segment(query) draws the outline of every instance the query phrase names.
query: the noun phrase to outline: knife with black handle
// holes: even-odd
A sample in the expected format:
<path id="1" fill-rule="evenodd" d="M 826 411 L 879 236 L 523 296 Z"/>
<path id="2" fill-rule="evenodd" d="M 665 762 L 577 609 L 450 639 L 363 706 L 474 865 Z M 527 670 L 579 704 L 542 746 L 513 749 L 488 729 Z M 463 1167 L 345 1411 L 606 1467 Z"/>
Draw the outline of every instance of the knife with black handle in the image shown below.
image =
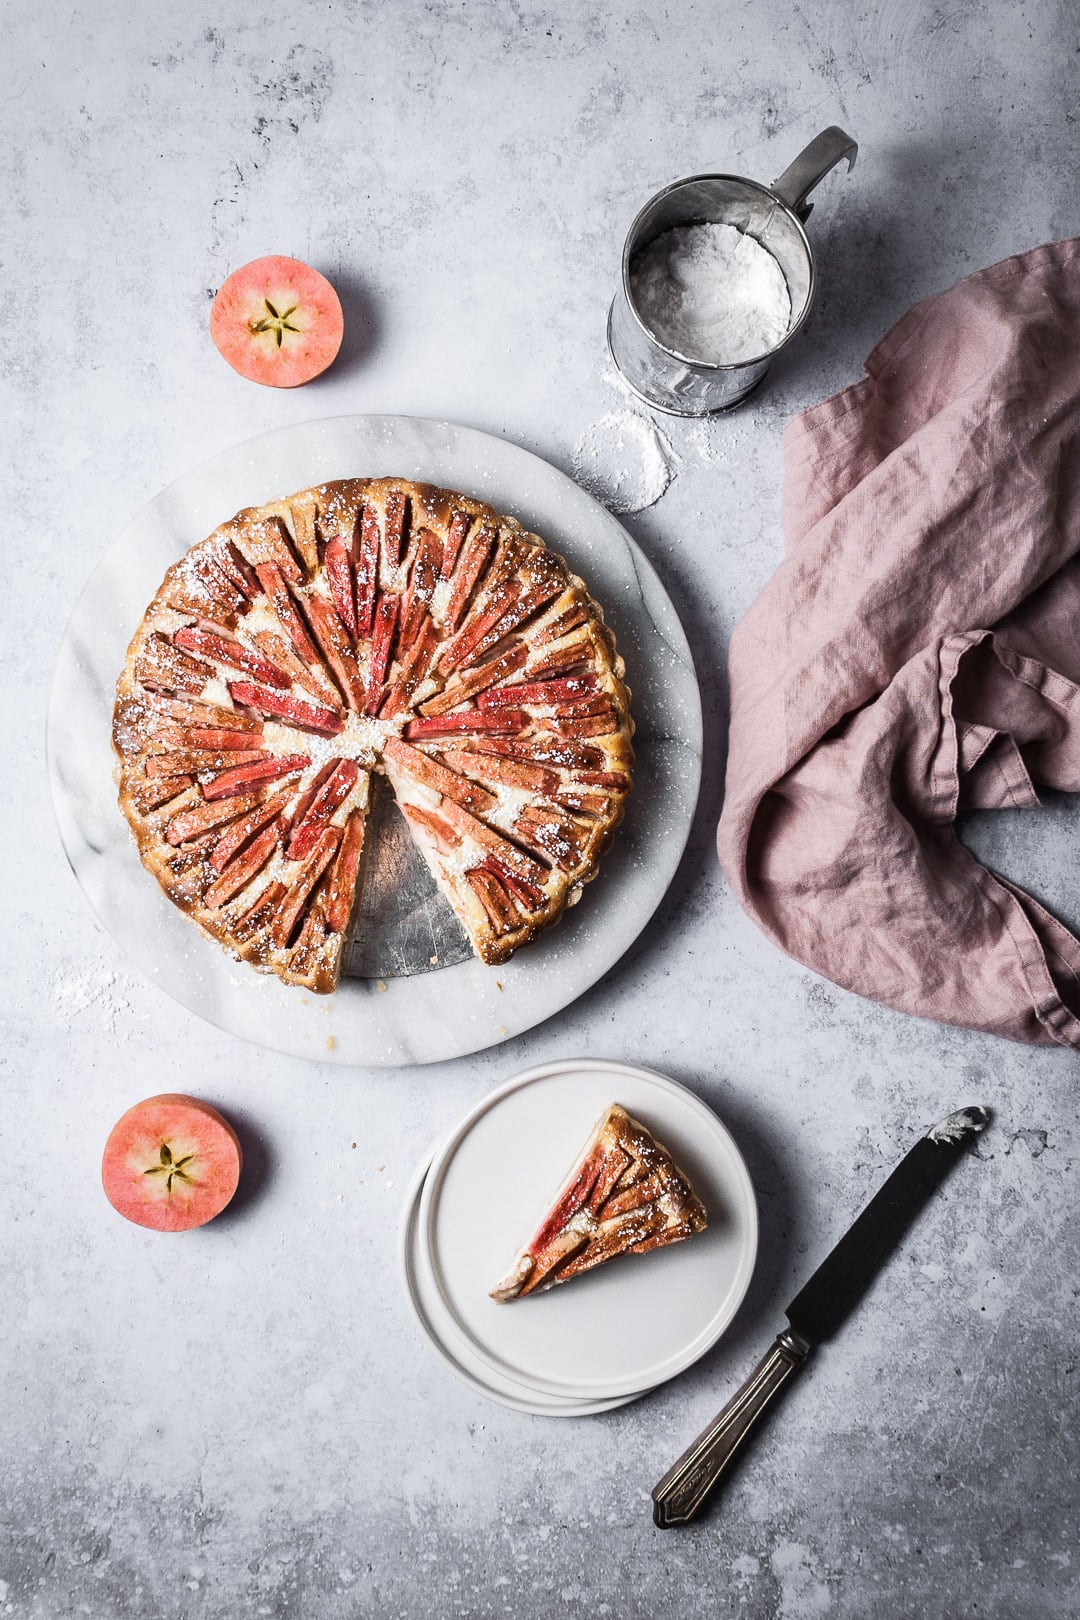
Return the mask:
<path id="1" fill-rule="evenodd" d="M 663 1529 L 687 1524 L 693 1517 L 768 1405 L 805 1362 L 812 1348 L 835 1334 L 946 1175 L 990 1121 L 989 1109 L 970 1106 L 946 1117 L 914 1145 L 786 1310 L 789 1324 L 738 1391 L 652 1490 L 654 1522 Z"/>

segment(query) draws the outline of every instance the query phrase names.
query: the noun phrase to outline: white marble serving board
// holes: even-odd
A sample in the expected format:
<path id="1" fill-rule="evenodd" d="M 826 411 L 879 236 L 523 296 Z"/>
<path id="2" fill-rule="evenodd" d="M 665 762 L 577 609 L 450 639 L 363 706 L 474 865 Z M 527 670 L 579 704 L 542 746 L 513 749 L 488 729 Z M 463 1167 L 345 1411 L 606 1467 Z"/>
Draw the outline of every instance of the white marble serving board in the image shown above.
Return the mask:
<path id="1" fill-rule="evenodd" d="M 101 919 L 137 964 L 181 1004 L 231 1033 L 295 1056 L 369 1066 L 394 1066 L 442 1060 L 476 1051 L 527 1030 L 566 1006 L 605 973 L 637 937 L 665 893 L 684 849 L 697 799 L 703 746 L 700 699 L 689 649 L 674 608 L 649 563 L 615 518 L 565 475 L 524 449 L 473 429 L 408 417 L 368 415 L 333 418 L 279 429 L 227 450 L 163 490 L 128 525 L 96 568 L 68 624 L 53 681 L 47 734 L 50 781 L 63 844 L 76 876 Z M 488 968 L 471 958 L 421 976 L 345 979 L 333 997 L 314 997 L 234 961 L 169 902 L 144 870 L 116 801 L 110 733 L 114 686 L 130 638 L 166 569 L 187 547 L 235 511 L 335 477 L 395 475 L 439 484 L 478 496 L 540 534 L 581 574 L 604 609 L 626 663 L 636 729 L 635 785 L 623 827 L 579 905 L 558 925 L 500 969 Z"/>

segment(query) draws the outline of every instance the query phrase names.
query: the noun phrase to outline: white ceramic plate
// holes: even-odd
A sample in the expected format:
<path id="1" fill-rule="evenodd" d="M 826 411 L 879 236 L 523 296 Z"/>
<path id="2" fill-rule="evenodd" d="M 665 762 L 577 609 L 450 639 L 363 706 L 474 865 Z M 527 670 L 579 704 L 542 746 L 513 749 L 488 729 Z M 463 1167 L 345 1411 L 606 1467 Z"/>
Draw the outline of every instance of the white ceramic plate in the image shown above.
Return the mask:
<path id="1" fill-rule="evenodd" d="M 163 491 L 129 525 L 94 571 L 65 633 L 49 703 L 48 754 L 53 798 L 65 850 L 80 883 L 102 921 L 143 970 L 182 1005 L 234 1034 L 291 1055 L 363 1066 L 404 1065 L 447 1059 L 517 1036 L 566 1006 L 604 974 L 632 943 L 661 900 L 678 865 L 691 825 L 700 779 L 702 736 L 700 699 L 688 646 L 671 603 L 642 552 L 607 511 L 558 470 L 515 445 L 469 428 L 403 417 L 351 416 L 281 428 L 224 452 Z M 579 571 L 604 608 L 625 660 L 637 727 L 635 784 L 625 821 L 579 907 L 503 968 L 489 969 L 474 959 L 417 976 L 380 980 L 346 979 L 332 997 L 314 997 L 233 961 L 166 899 L 142 866 L 116 801 L 110 733 L 114 686 L 128 642 L 166 569 L 190 544 L 237 510 L 334 477 L 393 474 L 443 485 L 481 497 L 542 535 Z"/>
<path id="2" fill-rule="evenodd" d="M 584 1416 L 617 1408 L 637 1398 L 637 1394 L 600 1400 L 582 1400 L 532 1393 L 493 1372 L 464 1345 L 448 1343 L 445 1328 L 445 1312 L 418 1237 L 418 1217 L 422 1187 L 432 1159 L 430 1153 L 418 1168 L 405 1199 L 399 1234 L 399 1260 L 406 1301 L 421 1332 L 454 1374 L 480 1394 L 514 1410 L 555 1417 Z"/>
<path id="3" fill-rule="evenodd" d="M 443 1335 L 498 1377 L 531 1392 L 580 1399 L 600 1399 L 644 1391 L 684 1370 L 718 1341 L 746 1293 L 757 1253 L 757 1213 L 751 1180 L 738 1148 L 718 1117 L 686 1088 L 650 1071 L 600 1060 L 567 1060 L 530 1069 L 507 1082 L 474 1108 L 435 1156 L 421 1195 L 419 1243 L 425 1248 L 445 1315 Z M 600 1115 L 613 1102 L 619 1102 L 653 1131 L 687 1173 L 707 1209 L 709 1228 L 685 1242 L 612 1262 L 565 1285 L 506 1305 L 491 1302 L 487 1291 L 506 1271 L 518 1246 L 532 1234 Z"/>

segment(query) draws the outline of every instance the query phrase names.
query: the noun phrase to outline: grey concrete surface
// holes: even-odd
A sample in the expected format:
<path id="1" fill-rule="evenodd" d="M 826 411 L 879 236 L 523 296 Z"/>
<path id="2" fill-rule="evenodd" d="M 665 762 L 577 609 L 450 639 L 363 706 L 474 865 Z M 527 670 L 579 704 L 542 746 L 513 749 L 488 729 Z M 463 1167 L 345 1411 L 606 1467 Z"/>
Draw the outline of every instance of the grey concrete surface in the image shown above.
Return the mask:
<path id="1" fill-rule="evenodd" d="M 108 0 L 77 9 L 6 0 L 0 102 L 5 160 L 0 296 L 4 522 L 3 1037 L 0 1047 L 0 1613 L 38 1620 L 592 1616 L 1039 1620 L 1078 1613 L 1076 1058 L 938 1028 L 863 1004 L 785 961 L 753 931 L 725 891 L 712 851 L 723 752 L 725 640 L 777 560 L 781 427 L 787 416 L 853 378 L 868 347 L 912 301 L 1009 252 L 1078 230 L 1075 8 L 1059 3 L 782 4 L 404 3 L 124 5 Z M 530 1035 L 470 1060 L 397 1074 L 333 1070 L 255 1052 L 177 1009 L 96 926 L 58 850 L 45 783 L 42 730 L 51 659 L 81 581 L 118 525 L 159 486 L 219 448 L 264 428 L 338 411 L 401 411 L 460 420 L 513 438 L 569 469 L 581 434 L 628 403 L 609 373 L 602 332 L 625 225 L 655 187 L 711 166 L 771 179 L 818 128 L 836 120 L 863 143 L 859 168 L 825 183 L 813 221 L 822 295 L 804 336 L 751 407 L 711 426 L 664 423 L 678 472 L 660 503 L 626 521 L 665 578 L 695 648 L 712 739 L 698 824 L 672 894 L 627 959 L 576 1006 Z M 704 1364 L 636 1406 L 571 1425 L 509 1413 L 459 1386 L 420 1342 L 401 1304 L 393 1254 L 400 1194 L 423 1148 L 488 1087 L 528 1063 L 582 1052 L 643 1061 L 695 1086 L 742 1143 L 761 1195 L 761 1264 L 737 1323 Z M 923 1126 L 969 1100 L 999 1111 L 984 1147 L 938 1198 L 846 1333 L 821 1354 L 706 1520 L 681 1535 L 651 1528 L 647 1489 L 767 1345 L 792 1290 Z M 227 1107 L 243 1131 L 251 1171 L 236 1209 L 203 1233 L 172 1241 L 125 1227 L 103 1202 L 99 1153 L 112 1120 L 138 1096 L 177 1086 Z M 341 364 L 305 391 L 279 394 L 244 383 L 217 358 L 206 331 L 210 296 L 230 268 L 267 251 L 305 256 L 337 280 L 349 328 Z M 1080 914 L 1076 810 L 1063 802 L 1046 815 L 980 821 L 978 846 L 1074 919 Z"/>

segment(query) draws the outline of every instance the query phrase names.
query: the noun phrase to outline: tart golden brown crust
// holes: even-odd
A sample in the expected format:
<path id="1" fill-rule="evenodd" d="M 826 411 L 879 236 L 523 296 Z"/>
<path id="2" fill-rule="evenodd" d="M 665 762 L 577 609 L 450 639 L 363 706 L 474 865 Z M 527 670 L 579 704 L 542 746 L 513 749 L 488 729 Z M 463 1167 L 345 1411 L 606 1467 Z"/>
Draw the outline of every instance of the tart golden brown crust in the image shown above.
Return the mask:
<path id="1" fill-rule="evenodd" d="M 491 1298 L 503 1303 L 551 1288 L 620 1255 L 644 1253 L 689 1237 L 707 1227 L 706 1211 L 683 1173 L 648 1129 L 616 1103 L 606 1110 L 531 1241 L 520 1250 L 506 1276 L 491 1291 Z"/>
<path id="2" fill-rule="evenodd" d="M 168 572 L 131 643 L 117 687 L 113 729 L 120 800 L 145 864 L 174 902 L 233 954 L 287 982 L 325 993 L 335 988 L 355 906 L 372 772 L 385 773 L 425 859 L 484 962 L 501 963 L 578 899 L 623 816 L 633 760 L 629 695 L 612 634 L 584 585 L 540 539 L 478 500 L 426 485 L 386 478 L 328 483 L 238 514 L 188 551 Z"/>

